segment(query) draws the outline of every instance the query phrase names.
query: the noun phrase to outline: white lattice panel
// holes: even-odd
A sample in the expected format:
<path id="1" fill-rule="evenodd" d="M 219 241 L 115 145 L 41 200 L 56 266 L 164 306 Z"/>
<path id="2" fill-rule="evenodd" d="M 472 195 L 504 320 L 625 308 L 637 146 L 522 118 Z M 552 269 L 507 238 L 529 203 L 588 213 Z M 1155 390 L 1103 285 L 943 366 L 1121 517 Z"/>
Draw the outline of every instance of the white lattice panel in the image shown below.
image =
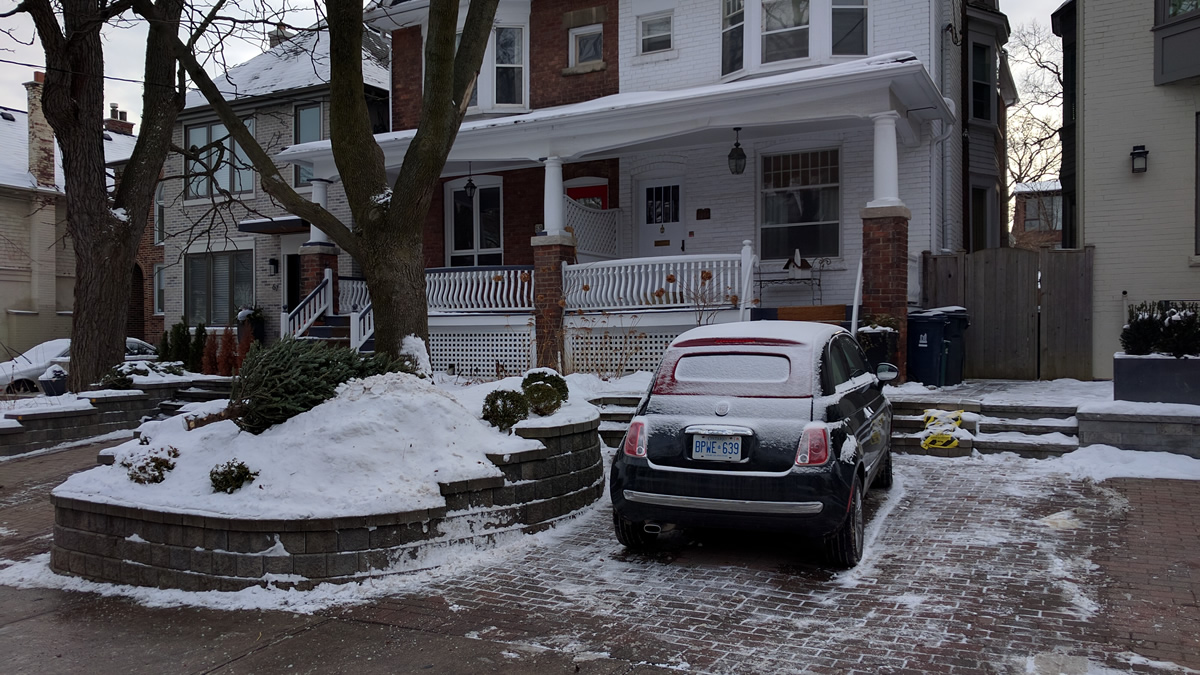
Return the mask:
<path id="1" fill-rule="evenodd" d="M 671 341 L 688 327 L 681 327 L 677 330 L 647 332 L 636 327 L 612 326 L 585 326 L 567 328 L 564 340 L 568 372 L 597 374 L 603 376 L 619 375 L 637 371 L 653 371 Z"/>
<path id="2" fill-rule="evenodd" d="M 444 372 L 453 364 L 457 374 L 472 377 L 484 377 L 509 376 L 523 373 L 534 366 L 534 336 L 532 326 L 497 330 L 479 329 L 468 327 L 449 327 L 430 331 L 430 348 L 433 371 Z"/>
<path id="3" fill-rule="evenodd" d="M 617 232 L 619 213 L 617 209 L 605 210 L 589 208 L 564 195 L 564 215 L 566 225 L 572 228 L 576 238 L 578 252 L 605 258 L 615 258 L 617 254 Z"/>

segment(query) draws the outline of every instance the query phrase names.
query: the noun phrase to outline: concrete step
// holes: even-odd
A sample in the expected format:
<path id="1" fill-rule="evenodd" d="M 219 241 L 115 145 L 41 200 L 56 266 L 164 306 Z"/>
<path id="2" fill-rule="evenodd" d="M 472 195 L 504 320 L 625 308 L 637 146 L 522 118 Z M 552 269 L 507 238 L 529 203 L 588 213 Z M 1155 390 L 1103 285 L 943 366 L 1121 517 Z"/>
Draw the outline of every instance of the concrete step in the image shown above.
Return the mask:
<path id="1" fill-rule="evenodd" d="M 1042 419 L 1049 418 L 1064 419 L 1075 416 L 1076 408 L 1071 406 L 1029 405 L 999 404 L 987 403 L 983 407 L 982 414 L 989 417 L 1009 419 Z"/>
<path id="2" fill-rule="evenodd" d="M 1003 433 L 1014 432 L 1028 435 L 1051 434 L 1058 433 L 1073 437 L 1078 435 L 1078 424 L 1074 417 L 1062 418 L 1053 417 L 1033 419 L 1021 419 L 983 416 L 979 423 L 979 431 L 986 433 Z"/>
<path id="3" fill-rule="evenodd" d="M 926 427 L 924 417 L 924 411 L 920 414 L 893 414 L 893 432 L 912 433 L 923 431 Z M 973 413 L 965 413 L 962 420 L 961 427 L 972 433 L 978 432 L 978 416 Z"/>
<path id="4" fill-rule="evenodd" d="M 227 399 L 229 398 L 229 391 L 223 391 L 213 390 L 197 387 L 190 387 L 176 392 L 175 401 L 184 403 L 188 402 L 209 401 Z"/>
<path id="5" fill-rule="evenodd" d="M 601 408 L 608 406 L 613 406 L 633 408 L 637 406 L 640 401 L 640 396 L 630 395 L 608 395 L 588 400 L 591 404 Z"/>
<path id="6" fill-rule="evenodd" d="M 161 413 L 168 416 L 172 416 L 178 413 L 189 401 L 177 400 L 172 399 L 160 402 L 158 407 Z"/>
<path id="7" fill-rule="evenodd" d="M 320 319 L 325 326 L 340 326 L 349 327 L 351 317 L 347 315 L 328 315 Z"/>
<path id="8" fill-rule="evenodd" d="M 1078 447 L 1078 440 L 1060 433 L 1046 434 L 1023 434 L 1012 432 L 998 434 L 981 433 L 974 439 L 974 449 L 982 453 L 990 453 L 1013 452 L 1023 457 L 1044 459 L 1059 456 L 1072 451 Z"/>
<path id="9" fill-rule="evenodd" d="M 350 326 L 331 326 L 327 325 L 323 326 L 313 325 L 305 332 L 305 337 L 312 338 L 344 338 L 348 339 L 350 336 Z"/>
<path id="10" fill-rule="evenodd" d="M 603 442 L 610 447 L 617 447 L 623 438 L 628 428 L 627 424 L 616 422 L 608 422 L 602 421 L 599 428 L 599 433 Z"/>
<path id="11" fill-rule="evenodd" d="M 947 457 L 958 457 L 969 456 L 972 452 L 974 445 L 972 439 L 967 438 L 959 439 L 959 444 L 953 448 L 922 448 L 920 434 L 901 434 L 893 433 L 891 445 L 893 451 L 898 453 Z"/>
<path id="12" fill-rule="evenodd" d="M 634 417 L 635 408 L 615 407 L 601 408 L 600 417 L 601 421 L 608 421 L 619 422 L 627 425 Z"/>
<path id="13" fill-rule="evenodd" d="M 888 397 L 892 404 L 894 414 L 917 415 L 923 414 L 926 409 L 934 409 L 951 411 L 960 410 L 967 412 L 981 412 L 982 405 L 976 400 L 933 396 L 929 397 L 911 398 L 904 396 Z"/>

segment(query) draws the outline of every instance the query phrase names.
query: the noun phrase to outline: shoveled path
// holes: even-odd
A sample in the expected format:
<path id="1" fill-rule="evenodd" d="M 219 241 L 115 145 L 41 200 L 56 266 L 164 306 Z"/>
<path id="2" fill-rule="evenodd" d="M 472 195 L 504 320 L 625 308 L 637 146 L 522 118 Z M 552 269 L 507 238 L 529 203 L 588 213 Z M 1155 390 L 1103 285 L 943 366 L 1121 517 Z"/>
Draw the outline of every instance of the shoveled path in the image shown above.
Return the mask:
<path id="1" fill-rule="evenodd" d="M 833 575 L 803 542 L 769 537 L 674 532 L 654 553 L 626 554 L 612 538 L 606 505 L 599 505 L 571 523 L 551 545 L 535 545 L 471 572 L 441 578 L 423 590 L 308 616 L 284 612 L 142 607 L 124 599 L 70 592 L 0 588 L 0 644 L 4 672 L 116 672 L 641 673 L 675 671 L 702 673 L 1036 673 L 1187 672 L 1151 664 L 1163 660 L 1200 672 L 1200 540 L 1200 481 L 1113 480 L 1098 484 L 1047 478 L 1021 464 L 897 456 L 897 487 L 869 495 L 869 512 L 878 526 L 865 563 L 851 574 Z M 50 508 L 43 495 L 73 468 L 89 467 L 94 448 L 0 464 L 0 558 L 16 559 L 49 549 Z"/>

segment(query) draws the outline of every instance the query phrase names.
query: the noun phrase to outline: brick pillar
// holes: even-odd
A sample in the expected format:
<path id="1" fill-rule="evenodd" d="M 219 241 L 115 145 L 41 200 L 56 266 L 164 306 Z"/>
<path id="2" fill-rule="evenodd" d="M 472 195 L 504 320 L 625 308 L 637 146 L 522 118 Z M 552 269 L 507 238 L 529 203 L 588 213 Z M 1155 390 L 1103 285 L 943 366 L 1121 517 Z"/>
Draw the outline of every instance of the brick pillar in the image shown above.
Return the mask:
<path id="1" fill-rule="evenodd" d="M 308 296 L 324 278 L 324 271 L 327 267 L 332 270 L 334 313 L 338 313 L 338 261 L 339 249 L 331 243 L 321 243 L 307 242 L 299 248 L 300 262 L 301 299 Z M 289 306 L 289 310 L 295 310 Z"/>
<path id="2" fill-rule="evenodd" d="M 535 268 L 534 273 L 536 350 L 538 367 L 559 368 L 564 349 L 563 324 L 565 301 L 563 291 L 562 267 L 564 262 L 575 260 L 576 243 L 573 234 L 536 236 L 530 240 L 534 253 Z"/>
<path id="3" fill-rule="evenodd" d="M 863 311 L 867 314 L 888 314 L 899 319 L 899 356 L 897 365 L 900 371 L 897 383 L 905 381 L 906 375 L 908 284 L 908 228 L 911 212 L 904 206 L 865 207 L 861 212 L 863 223 L 863 280 L 862 295 Z"/>

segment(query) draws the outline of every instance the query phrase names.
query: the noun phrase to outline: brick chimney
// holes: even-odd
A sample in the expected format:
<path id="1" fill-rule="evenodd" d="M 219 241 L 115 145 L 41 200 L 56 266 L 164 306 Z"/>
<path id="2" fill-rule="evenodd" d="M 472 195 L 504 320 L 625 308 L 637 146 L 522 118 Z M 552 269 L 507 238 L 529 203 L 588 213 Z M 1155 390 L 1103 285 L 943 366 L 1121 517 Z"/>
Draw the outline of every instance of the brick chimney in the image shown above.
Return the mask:
<path id="1" fill-rule="evenodd" d="M 34 73 L 34 80 L 25 84 L 28 95 L 28 169 L 40 186 L 55 187 L 55 148 L 53 131 L 43 113 L 42 100 L 44 73 L 39 71 Z"/>
<path id="2" fill-rule="evenodd" d="M 287 30 L 283 24 L 278 24 L 275 28 L 267 33 L 270 48 L 273 48 L 284 42 L 291 40 L 294 36 L 291 32 Z"/>
<path id="3" fill-rule="evenodd" d="M 133 135 L 134 123 L 127 121 L 127 112 L 119 110 L 118 103 L 110 103 L 110 117 L 104 120 L 104 129 L 107 131 L 124 135 Z"/>

